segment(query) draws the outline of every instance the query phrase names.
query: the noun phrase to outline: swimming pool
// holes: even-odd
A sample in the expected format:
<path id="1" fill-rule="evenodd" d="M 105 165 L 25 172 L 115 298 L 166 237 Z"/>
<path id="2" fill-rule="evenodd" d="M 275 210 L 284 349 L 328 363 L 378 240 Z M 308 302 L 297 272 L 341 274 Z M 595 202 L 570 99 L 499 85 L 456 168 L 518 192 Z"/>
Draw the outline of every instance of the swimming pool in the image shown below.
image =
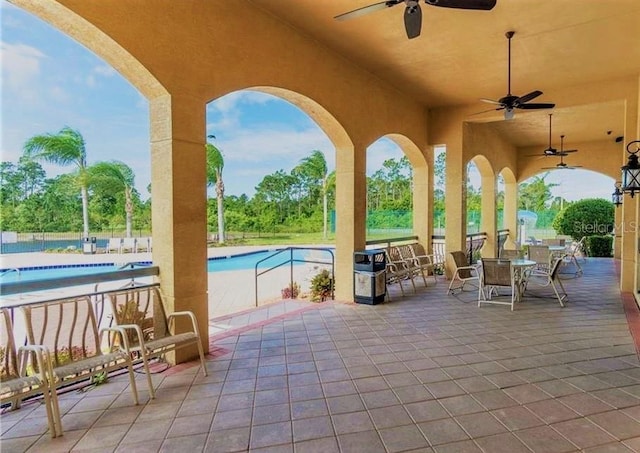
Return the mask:
<path id="1" fill-rule="evenodd" d="M 37 266 L 21 268 L 20 273 L 14 272 L 6 272 L 8 269 L 0 269 L 0 283 L 7 283 L 19 281 L 30 281 L 84 275 L 96 274 L 121 270 L 121 265 L 112 263 L 93 263 L 90 264 L 47 266 Z M 254 270 L 257 262 L 274 254 L 278 250 L 266 250 L 249 253 L 209 258 L 207 265 L 208 272 L 215 272 L 239 270 Z M 268 268 L 286 262 L 291 257 L 290 252 L 286 251 L 259 264 L 259 268 Z M 309 251 L 294 249 L 293 254 L 293 259 L 304 259 L 309 255 Z M 151 261 L 135 263 L 143 266 L 152 264 Z M 294 261 L 294 265 L 301 264 Z"/>

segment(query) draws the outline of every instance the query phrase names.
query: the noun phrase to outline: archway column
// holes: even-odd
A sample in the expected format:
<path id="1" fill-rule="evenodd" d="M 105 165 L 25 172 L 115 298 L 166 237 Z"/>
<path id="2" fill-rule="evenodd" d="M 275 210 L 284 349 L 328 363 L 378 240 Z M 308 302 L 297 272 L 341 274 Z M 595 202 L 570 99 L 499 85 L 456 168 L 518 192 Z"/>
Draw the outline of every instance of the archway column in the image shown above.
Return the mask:
<path id="1" fill-rule="evenodd" d="M 445 249 L 447 253 L 458 250 L 466 251 L 466 194 L 467 190 L 466 179 L 466 163 L 464 162 L 461 143 L 456 146 L 447 143 L 446 156 L 445 209 L 446 209 L 445 218 L 446 227 L 445 242 Z M 447 278 L 451 278 L 453 271 L 446 266 L 445 270 Z"/>
<path id="2" fill-rule="evenodd" d="M 621 274 L 620 289 L 624 291 L 631 291 L 637 294 L 639 276 L 638 275 L 638 261 L 640 257 L 640 251 L 638 245 L 638 216 L 639 212 L 638 207 L 640 197 L 633 198 L 625 194 L 623 199 L 621 224 L 622 232 L 620 269 Z M 638 111 L 640 102 L 640 76 L 635 86 L 635 93 L 627 98 L 625 108 L 625 124 L 623 148 L 623 165 L 627 163 L 628 155 L 626 151 L 626 143 L 640 139 L 640 115 Z"/>
<path id="3" fill-rule="evenodd" d="M 496 184 L 496 177 L 493 175 L 483 175 L 481 179 L 481 232 L 486 232 L 486 237 L 485 242 L 481 250 L 482 257 L 487 258 L 491 258 L 496 257 L 497 245 L 497 216 L 496 197 L 497 193 Z"/>
<path id="4" fill-rule="evenodd" d="M 164 96 L 150 100 L 151 169 L 153 244 L 153 261 L 160 269 L 160 283 L 168 312 L 187 310 L 194 312 L 202 338 L 203 346 L 208 353 L 208 289 L 206 228 L 206 164 L 204 143 L 205 131 L 205 104 L 199 100 L 188 96 Z M 198 356 L 196 347 L 177 351 L 172 359 L 179 363 Z M 185 331 L 186 324 L 178 324 L 177 331 Z"/>
<path id="5" fill-rule="evenodd" d="M 354 270 L 353 261 L 354 251 L 366 249 L 366 210 L 367 206 L 366 187 L 366 146 L 359 145 L 351 149 L 340 148 L 336 150 L 336 271 L 335 296 L 337 300 L 353 300 L 353 274 Z"/>
<path id="6" fill-rule="evenodd" d="M 428 201 L 433 199 L 433 186 L 431 182 L 433 179 L 433 165 L 426 167 L 418 167 L 413 170 L 413 233 L 418 236 L 418 240 L 424 247 L 426 251 L 432 250 L 433 223 L 431 220 L 433 217 L 433 204 Z"/>
<path id="7" fill-rule="evenodd" d="M 504 188 L 505 194 L 504 198 L 503 221 L 504 228 L 509 230 L 508 242 L 511 247 L 506 248 L 515 248 L 518 237 L 518 223 L 517 214 L 518 198 L 517 194 L 518 190 L 518 184 L 515 182 L 511 182 L 505 181 Z"/>
<path id="8" fill-rule="evenodd" d="M 623 230 L 622 225 L 622 208 L 619 206 L 614 209 L 614 227 L 613 234 L 614 232 L 613 253 L 614 259 L 621 259 L 621 250 L 622 234 Z"/>

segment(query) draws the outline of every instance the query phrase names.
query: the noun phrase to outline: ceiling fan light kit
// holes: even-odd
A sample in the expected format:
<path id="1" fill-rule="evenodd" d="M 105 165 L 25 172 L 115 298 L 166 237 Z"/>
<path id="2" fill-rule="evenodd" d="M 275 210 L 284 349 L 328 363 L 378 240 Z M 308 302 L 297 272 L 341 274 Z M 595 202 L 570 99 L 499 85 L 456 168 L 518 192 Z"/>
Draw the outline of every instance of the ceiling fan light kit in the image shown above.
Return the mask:
<path id="1" fill-rule="evenodd" d="M 417 37 L 421 34 L 422 16 L 422 11 L 418 0 L 387 0 L 356 9 L 339 15 L 333 18 L 340 21 L 358 17 L 376 11 L 392 7 L 401 3 L 405 3 L 404 19 L 405 31 L 409 40 Z M 439 7 L 472 10 L 482 10 L 487 11 L 492 9 L 496 4 L 497 0 L 424 0 L 427 5 Z"/>

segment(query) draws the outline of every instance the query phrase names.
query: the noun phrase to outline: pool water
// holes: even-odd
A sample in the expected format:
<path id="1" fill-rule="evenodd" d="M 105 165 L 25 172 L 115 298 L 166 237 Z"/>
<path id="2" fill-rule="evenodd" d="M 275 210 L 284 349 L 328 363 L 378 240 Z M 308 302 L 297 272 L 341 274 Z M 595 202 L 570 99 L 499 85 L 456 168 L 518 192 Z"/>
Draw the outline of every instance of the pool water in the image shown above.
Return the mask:
<path id="1" fill-rule="evenodd" d="M 82 275 L 96 274 L 117 271 L 122 266 L 111 263 L 94 264 L 49 266 L 37 266 L 21 269 L 19 274 L 15 272 L 8 272 L 0 276 L 0 283 L 6 283 L 18 281 L 30 281 Z M 257 262 L 274 254 L 276 250 L 270 250 L 239 255 L 210 258 L 208 262 L 208 272 L 214 272 L 238 270 L 254 270 Z M 259 264 L 259 268 L 268 268 L 289 261 L 292 252 L 286 251 Z M 310 251 L 305 250 L 293 250 L 293 259 L 304 259 Z M 139 264 L 150 265 L 151 261 Z"/>

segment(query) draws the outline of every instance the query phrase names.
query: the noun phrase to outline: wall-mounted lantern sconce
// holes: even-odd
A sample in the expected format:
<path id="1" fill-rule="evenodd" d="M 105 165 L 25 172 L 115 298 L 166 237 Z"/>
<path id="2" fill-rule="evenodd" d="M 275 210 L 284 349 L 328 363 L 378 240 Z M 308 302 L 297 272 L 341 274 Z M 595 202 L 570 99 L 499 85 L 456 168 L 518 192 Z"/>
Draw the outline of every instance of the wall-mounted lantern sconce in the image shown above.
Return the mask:
<path id="1" fill-rule="evenodd" d="M 620 190 L 621 184 L 620 182 L 616 182 L 615 185 L 615 189 L 613 193 L 612 194 L 612 200 L 613 204 L 617 207 L 621 205 L 623 200 L 623 192 Z"/>
<path id="2" fill-rule="evenodd" d="M 640 165 L 638 155 L 637 155 L 640 151 L 640 140 L 632 141 L 627 144 L 626 149 L 629 154 L 627 165 L 621 167 L 622 173 L 622 192 L 626 193 L 630 193 L 631 197 L 633 198 L 635 192 L 640 192 Z M 635 151 L 631 150 L 635 143 Z"/>

